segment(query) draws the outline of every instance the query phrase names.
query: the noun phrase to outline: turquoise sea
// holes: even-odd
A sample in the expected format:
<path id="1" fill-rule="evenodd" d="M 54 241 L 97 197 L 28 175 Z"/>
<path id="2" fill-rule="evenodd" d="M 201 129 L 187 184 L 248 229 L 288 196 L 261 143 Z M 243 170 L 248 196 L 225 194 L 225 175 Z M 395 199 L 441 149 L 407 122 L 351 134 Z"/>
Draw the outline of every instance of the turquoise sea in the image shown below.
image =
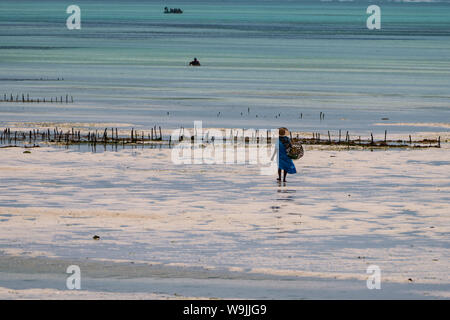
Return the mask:
<path id="1" fill-rule="evenodd" d="M 0 128 L 11 122 L 118 122 L 147 126 L 158 124 L 165 128 L 192 127 L 194 120 L 203 120 L 203 127 L 223 127 L 270 128 L 284 126 L 297 130 L 312 131 L 344 129 L 364 134 L 370 131 L 381 132 L 386 128 L 375 123 L 450 123 L 450 2 L 363 1 L 211 0 L 168 1 L 138 0 L 126 1 L 46 0 L 40 1 L 0 0 L 0 97 L 25 93 L 37 98 L 72 95 L 76 102 L 72 104 L 16 103 L 0 102 Z M 66 7 L 76 3 L 81 9 L 81 30 L 67 30 L 66 25 Z M 368 4 L 378 4 L 381 9 L 381 30 L 368 30 L 366 26 Z M 442 127 L 389 126 L 389 131 L 406 132 L 429 130 L 444 131 Z M 162 14 L 165 6 L 183 8 L 184 14 Z M 188 67 L 188 63 L 195 56 L 202 62 L 202 67 Z M 319 112 L 325 112 L 325 120 L 319 120 Z"/>

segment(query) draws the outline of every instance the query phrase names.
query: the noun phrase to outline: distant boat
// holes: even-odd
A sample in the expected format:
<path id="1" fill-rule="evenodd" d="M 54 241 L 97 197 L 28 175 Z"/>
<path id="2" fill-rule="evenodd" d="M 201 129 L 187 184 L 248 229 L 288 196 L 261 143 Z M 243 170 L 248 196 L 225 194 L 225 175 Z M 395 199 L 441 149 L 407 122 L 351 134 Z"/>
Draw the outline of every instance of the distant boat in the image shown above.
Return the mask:
<path id="1" fill-rule="evenodd" d="M 167 14 L 181 14 L 184 12 L 179 8 L 171 8 L 165 7 L 164 9 L 164 13 Z"/>

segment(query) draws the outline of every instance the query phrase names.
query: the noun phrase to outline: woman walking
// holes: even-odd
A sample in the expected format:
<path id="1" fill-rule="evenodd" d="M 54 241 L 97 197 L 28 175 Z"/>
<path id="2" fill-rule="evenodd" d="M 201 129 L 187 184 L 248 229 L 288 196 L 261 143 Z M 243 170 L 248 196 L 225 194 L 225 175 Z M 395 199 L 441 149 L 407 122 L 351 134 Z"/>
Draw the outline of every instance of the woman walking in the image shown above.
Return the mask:
<path id="1" fill-rule="evenodd" d="M 281 174 L 283 170 L 283 182 L 286 182 L 286 178 L 287 174 L 294 174 L 297 172 L 294 164 L 292 159 L 287 155 L 292 147 L 292 145 L 289 137 L 287 136 L 289 132 L 288 129 L 283 127 L 284 128 L 279 128 L 279 135 L 278 158 L 278 181 L 281 181 Z"/>

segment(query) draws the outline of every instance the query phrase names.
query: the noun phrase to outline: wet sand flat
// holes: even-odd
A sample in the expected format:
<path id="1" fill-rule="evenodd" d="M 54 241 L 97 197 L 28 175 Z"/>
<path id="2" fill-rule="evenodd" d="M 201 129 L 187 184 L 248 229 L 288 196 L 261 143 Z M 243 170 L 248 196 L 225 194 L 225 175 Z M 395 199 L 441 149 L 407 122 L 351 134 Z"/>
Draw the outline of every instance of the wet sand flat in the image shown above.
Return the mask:
<path id="1" fill-rule="evenodd" d="M 440 149 L 416 150 L 362 151 L 307 150 L 305 157 L 296 163 L 299 174 L 290 176 L 286 185 L 275 183 L 275 177 L 260 175 L 260 167 L 247 165 L 174 165 L 170 160 L 170 150 L 135 149 L 100 153 L 80 152 L 51 148 L 38 148 L 25 155 L 20 147 L 2 150 L 3 161 L 0 167 L 0 248 L 3 257 L 37 257 L 52 259 L 120 263 L 141 263 L 176 269 L 182 276 L 175 278 L 208 280 L 208 272 L 218 272 L 212 278 L 225 281 L 238 272 L 241 279 L 258 282 L 254 275 L 263 275 L 262 280 L 273 281 L 276 288 L 272 297 L 309 298 L 319 296 L 332 297 L 346 281 L 368 293 L 375 291 L 366 289 L 366 270 L 369 265 L 378 265 L 382 272 L 382 284 L 405 285 L 407 297 L 434 295 L 442 298 L 448 294 L 449 221 L 448 210 L 450 183 L 448 145 Z M 282 277 L 298 280 L 307 277 L 320 281 L 337 280 L 335 290 L 325 287 L 315 296 L 292 291 Z M 30 290 L 19 277 L 12 282 L 4 275 L 16 273 L 14 266 L 6 267 L 1 263 L 3 277 L 0 287 Z M 170 275 L 147 274 L 137 275 L 125 268 L 115 277 L 169 279 Z M 203 290 L 184 291 L 184 296 L 220 297 L 221 290 L 213 286 L 207 295 Z M 243 297 L 236 288 L 223 297 Z M 159 292 L 173 297 L 176 289 Z M 191 268 L 200 268 L 194 277 L 190 272 Z M 39 289 L 48 288 L 41 278 Z M 115 284 L 110 284 L 109 289 L 114 294 Z M 92 240 L 93 235 L 100 235 L 100 240 Z M 100 288 L 108 293 L 108 284 Z M 387 297 L 396 297 L 382 290 Z M 6 289 L 1 296 L 9 297 Z M 247 298 L 255 296 L 249 290 Z"/>

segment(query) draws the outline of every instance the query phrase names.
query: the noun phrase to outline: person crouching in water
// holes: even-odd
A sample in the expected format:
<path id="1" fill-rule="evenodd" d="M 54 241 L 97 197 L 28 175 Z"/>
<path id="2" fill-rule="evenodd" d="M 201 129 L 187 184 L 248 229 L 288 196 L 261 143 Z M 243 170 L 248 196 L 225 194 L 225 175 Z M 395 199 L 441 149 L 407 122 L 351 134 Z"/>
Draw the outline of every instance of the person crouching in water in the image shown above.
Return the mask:
<path id="1" fill-rule="evenodd" d="M 189 61 L 189 66 L 199 66 L 201 65 L 198 59 L 197 61 L 197 58 L 194 58 L 194 61 L 193 59 L 190 63 Z"/>
<path id="2" fill-rule="evenodd" d="M 289 133 L 288 129 L 284 128 L 279 128 L 278 164 L 278 181 L 281 181 L 281 174 L 283 170 L 283 182 L 286 182 L 286 177 L 288 173 L 293 174 L 297 173 L 296 168 L 294 164 L 292 159 L 287 156 L 292 146 L 290 139 L 287 135 Z"/>

